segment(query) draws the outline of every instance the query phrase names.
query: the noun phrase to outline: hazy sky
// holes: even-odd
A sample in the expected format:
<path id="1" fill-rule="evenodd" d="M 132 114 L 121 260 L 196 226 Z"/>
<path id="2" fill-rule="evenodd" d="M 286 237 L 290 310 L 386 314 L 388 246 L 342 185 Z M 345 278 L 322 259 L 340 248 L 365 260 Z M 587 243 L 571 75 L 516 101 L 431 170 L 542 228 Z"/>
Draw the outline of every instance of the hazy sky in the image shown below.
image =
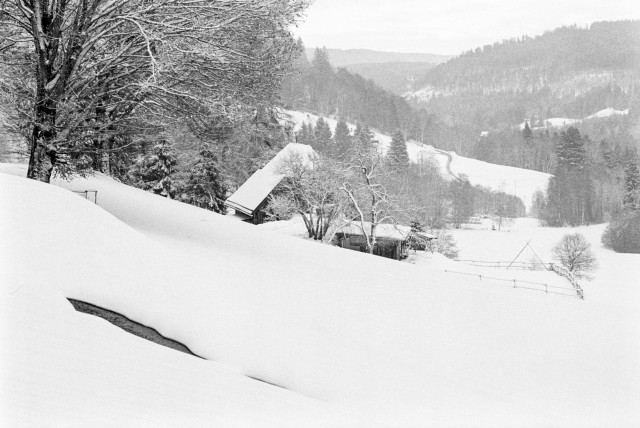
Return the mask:
<path id="1" fill-rule="evenodd" d="M 308 9 L 305 21 L 293 32 L 304 40 L 306 47 L 325 46 L 329 48 L 363 48 L 398 52 L 454 54 L 505 39 L 525 34 L 534 36 L 563 25 L 577 24 L 581 26 L 600 20 L 640 19 L 640 0 L 458 0 L 316 0 Z"/>

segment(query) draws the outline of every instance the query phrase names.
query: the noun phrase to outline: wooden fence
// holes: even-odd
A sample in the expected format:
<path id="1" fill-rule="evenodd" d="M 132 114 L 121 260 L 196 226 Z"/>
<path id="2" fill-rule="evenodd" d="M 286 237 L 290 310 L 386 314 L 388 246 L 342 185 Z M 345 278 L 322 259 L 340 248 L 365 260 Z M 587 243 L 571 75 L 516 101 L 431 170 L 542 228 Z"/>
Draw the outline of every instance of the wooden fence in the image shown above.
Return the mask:
<path id="1" fill-rule="evenodd" d="M 576 296 L 584 300 L 584 297 L 581 289 L 557 286 L 544 283 L 513 279 L 500 278 L 479 274 L 471 273 L 449 270 L 445 270 L 446 273 L 449 273 L 476 277 L 480 280 L 502 282 L 509 287 L 544 292 L 548 294 L 552 294 L 570 296 Z"/>
<path id="2" fill-rule="evenodd" d="M 82 191 L 72 191 L 72 192 L 77 194 L 84 195 L 85 199 L 90 200 L 91 200 L 89 196 L 91 194 L 93 194 L 93 201 L 97 206 L 97 197 L 98 191 L 96 190 L 86 190 Z"/>

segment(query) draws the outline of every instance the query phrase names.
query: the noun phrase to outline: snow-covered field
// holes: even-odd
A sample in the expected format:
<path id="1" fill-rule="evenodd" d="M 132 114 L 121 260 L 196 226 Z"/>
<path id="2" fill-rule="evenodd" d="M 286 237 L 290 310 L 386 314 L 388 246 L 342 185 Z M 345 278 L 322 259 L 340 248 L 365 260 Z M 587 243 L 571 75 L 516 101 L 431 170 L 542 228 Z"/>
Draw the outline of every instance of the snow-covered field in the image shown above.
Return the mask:
<path id="1" fill-rule="evenodd" d="M 438 165 L 443 177 L 450 179 L 458 178 L 464 174 L 472 184 L 487 187 L 496 191 L 500 191 L 520 197 L 527 208 L 531 207 L 534 193 L 539 190 L 546 191 L 548 180 L 552 175 L 536 171 L 494 164 L 460 156 L 453 152 L 449 152 L 437 149 L 430 145 L 426 145 L 410 139 L 407 143 L 407 150 L 412 161 L 417 163 L 422 159 L 431 159 Z M 315 124 L 319 117 L 310 113 L 287 111 L 287 113 L 294 124 L 294 131 L 299 130 L 303 123 L 310 123 Z M 374 136 L 381 144 L 384 151 L 389 147 L 391 140 L 390 136 L 374 131 Z M 337 124 L 336 119 L 324 118 L 328 122 L 333 132 Z M 354 130 L 356 126 L 351 124 L 350 128 Z"/>
<path id="2" fill-rule="evenodd" d="M 640 424 L 640 322 L 639 255 L 618 255 L 600 247 L 601 226 L 584 229 L 602 264 L 594 283 L 584 283 L 586 300 L 500 286 L 447 272 L 453 263 L 437 257 L 412 265 L 319 244 L 265 230 L 119 184 L 103 175 L 55 184 L 73 190 L 98 189 L 98 206 L 67 190 L 0 173 L 0 241 L 2 328 L 0 415 L 3 426 L 332 426 L 634 427 Z M 542 229 L 522 220 L 505 232 L 469 230 L 456 232 L 462 257 L 501 260 L 514 257 L 528 239 L 543 259 L 566 229 Z M 71 297 L 114 310 L 184 343 L 205 361 L 145 342 L 87 315 L 74 312 L 63 297 Z M 0 165 L 0 171 L 24 175 L 24 166 Z M 248 376 L 278 385 L 285 389 L 251 380 Z"/>

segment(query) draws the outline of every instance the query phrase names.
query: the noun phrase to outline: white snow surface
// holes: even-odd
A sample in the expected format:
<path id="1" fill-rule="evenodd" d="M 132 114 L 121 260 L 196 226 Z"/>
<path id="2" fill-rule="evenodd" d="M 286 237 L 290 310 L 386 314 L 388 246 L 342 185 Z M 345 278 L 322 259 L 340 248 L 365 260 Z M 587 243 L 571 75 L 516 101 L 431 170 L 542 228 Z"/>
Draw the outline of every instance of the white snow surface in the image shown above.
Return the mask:
<path id="1" fill-rule="evenodd" d="M 74 426 L 131 425 L 201 425 L 235 426 L 280 426 L 335 426 L 596 427 L 636 427 L 640 422 L 640 326 L 639 255 L 617 255 L 598 244 L 602 226 L 584 229 L 602 264 L 594 284 L 584 284 L 586 300 L 497 286 L 445 271 L 453 262 L 437 259 L 412 265 L 285 236 L 117 183 L 102 175 L 55 184 L 73 190 L 98 189 L 99 206 L 62 189 L 0 173 L 0 254 L 3 303 L 1 408 L 10 425 L 49 425 L 49 421 L 68 421 Z M 526 239 L 535 238 L 541 253 L 569 229 L 539 229 L 522 221 L 506 232 L 465 231 L 455 232 L 463 255 L 490 258 L 514 257 Z M 117 311 L 189 346 L 196 353 L 212 361 L 203 361 L 130 337 L 100 320 L 74 313 L 62 296 L 82 300 Z M 241 373 L 285 387 L 289 392 L 250 382 Z M 0 171 L 24 174 L 25 166 L 0 165 Z"/>
<path id="2" fill-rule="evenodd" d="M 215 426 L 233 427 L 370 426 L 335 406 L 251 379 L 236 368 L 186 355 L 133 336 L 98 318 L 76 312 L 64 296 L 70 296 L 125 310 L 128 305 L 115 303 L 124 298 L 140 306 L 145 293 L 149 299 L 144 320 L 162 325 L 172 324 L 169 319 L 161 323 L 153 317 L 165 317 L 156 310 L 175 293 L 160 295 L 167 283 L 158 278 L 168 270 L 157 267 L 163 263 L 171 263 L 164 248 L 124 224 L 100 208 L 63 189 L 0 173 L 0 194 L 4 203 L 0 212 L 0 362 L 0 426 L 31 427 L 140 427 Z M 119 295 L 125 287 L 138 297 Z M 14 264 L 17 257 L 24 257 L 26 262 Z M 157 280 L 159 289 L 149 294 Z"/>
<path id="3" fill-rule="evenodd" d="M 461 156 L 453 152 L 437 149 L 430 145 L 426 145 L 410 139 L 407 143 L 407 149 L 412 162 L 417 163 L 423 160 L 431 160 L 438 165 L 442 176 L 448 179 L 458 179 L 464 174 L 471 184 L 486 187 L 495 191 L 502 191 L 508 194 L 514 195 L 522 199 L 527 209 L 531 208 L 534 193 L 539 190 L 545 192 L 551 175 L 537 171 L 494 164 Z M 298 131 L 304 122 L 315 124 L 319 117 L 310 113 L 287 111 L 290 119 L 295 125 L 294 130 Z M 375 139 L 381 143 L 381 149 L 385 152 L 391 141 L 391 137 L 373 130 Z M 335 119 L 324 117 L 334 133 L 337 123 Z M 349 124 L 351 130 L 355 130 L 355 125 Z"/>
<path id="4" fill-rule="evenodd" d="M 286 146 L 271 160 L 262 168 L 255 173 L 227 199 L 227 203 L 235 209 L 250 215 L 281 181 L 284 176 L 280 171 L 282 163 L 295 156 L 299 156 L 303 163 L 308 163 L 314 155 L 314 151 L 310 146 L 301 144 L 291 143 Z"/>
<path id="5" fill-rule="evenodd" d="M 588 120 L 598 119 L 621 115 L 628 115 L 630 109 L 620 110 L 612 108 L 606 108 L 582 119 L 562 118 L 551 118 L 543 120 L 540 124 L 537 124 L 530 129 L 536 130 L 550 128 L 561 128 L 561 127 L 574 125 L 582 122 Z M 527 121 L 523 121 L 519 126 L 521 130 L 523 130 Z"/>
<path id="6" fill-rule="evenodd" d="M 602 118 L 614 116 L 619 115 L 628 115 L 629 111 L 629 109 L 621 110 L 617 110 L 613 108 L 608 108 L 595 112 L 597 113 L 591 115 L 584 119 L 589 119 Z"/>

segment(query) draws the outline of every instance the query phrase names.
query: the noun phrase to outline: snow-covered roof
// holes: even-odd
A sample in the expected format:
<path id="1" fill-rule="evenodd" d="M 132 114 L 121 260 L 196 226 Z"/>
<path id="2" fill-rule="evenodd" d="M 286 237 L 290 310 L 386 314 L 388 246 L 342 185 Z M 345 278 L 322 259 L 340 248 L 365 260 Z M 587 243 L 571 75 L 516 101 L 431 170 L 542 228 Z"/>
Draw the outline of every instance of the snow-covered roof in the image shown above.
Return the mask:
<path id="1" fill-rule="evenodd" d="M 303 162 L 308 163 L 315 153 L 311 146 L 295 143 L 290 143 L 284 148 L 270 161 L 261 169 L 257 171 L 225 201 L 226 205 L 238 211 L 247 215 L 252 215 L 254 212 L 280 182 L 285 176 L 279 172 L 280 165 L 283 161 L 297 155 L 300 156 Z"/>
<path id="2" fill-rule="evenodd" d="M 376 230 L 376 238 L 398 240 L 406 240 L 411 233 L 411 229 L 409 226 L 390 224 L 385 223 L 383 224 L 378 224 Z M 357 222 L 352 222 L 343 226 L 336 231 L 339 233 L 354 235 L 363 235 L 361 223 Z M 416 232 L 414 233 L 428 239 L 435 239 L 435 236 L 424 232 Z M 367 233 L 370 233 L 371 227 L 371 222 L 364 222 L 364 227 Z"/>

